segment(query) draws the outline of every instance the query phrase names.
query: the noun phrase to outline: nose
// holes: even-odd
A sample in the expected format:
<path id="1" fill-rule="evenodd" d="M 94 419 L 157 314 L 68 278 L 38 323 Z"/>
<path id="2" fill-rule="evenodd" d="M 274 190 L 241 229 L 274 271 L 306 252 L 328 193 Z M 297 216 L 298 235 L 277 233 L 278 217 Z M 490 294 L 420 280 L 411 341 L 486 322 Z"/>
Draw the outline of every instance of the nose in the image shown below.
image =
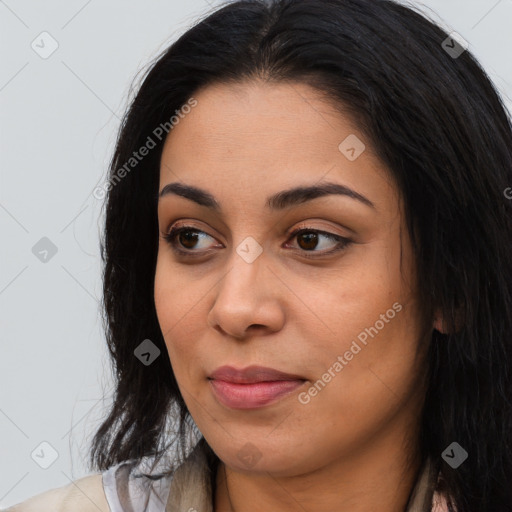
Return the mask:
<path id="1" fill-rule="evenodd" d="M 284 294 L 289 293 L 288 289 L 276 275 L 275 270 L 271 268 L 264 252 L 252 261 L 243 257 L 234 251 L 227 265 L 227 269 L 224 275 L 217 284 L 213 304 L 208 315 L 208 325 L 223 334 L 240 340 L 253 336 L 257 333 L 264 334 L 274 333 L 282 329 L 285 318 L 284 308 L 285 300 Z"/>

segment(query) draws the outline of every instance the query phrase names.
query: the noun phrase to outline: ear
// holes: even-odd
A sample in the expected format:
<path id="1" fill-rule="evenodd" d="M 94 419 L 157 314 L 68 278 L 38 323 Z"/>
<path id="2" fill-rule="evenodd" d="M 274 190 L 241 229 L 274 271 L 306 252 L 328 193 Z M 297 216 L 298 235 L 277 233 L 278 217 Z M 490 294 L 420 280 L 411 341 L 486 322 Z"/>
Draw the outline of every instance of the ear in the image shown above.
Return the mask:
<path id="1" fill-rule="evenodd" d="M 433 328 L 441 333 L 446 334 L 448 334 L 448 330 L 445 328 L 443 315 L 439 312 L 436 312 L 435 318 L 434 319 Z"/>
<path id="2" fill-rule="evenodd" d="M 443 334 L 449 334 L 449 331 L 446 325 L 444 316 L 441 311 L 437 310 L 435 315 L 433 324 L 433 328 Z M 456 315 L 456 332 L 458 332 L 462 329 L 463 323 L 461 312 L 459 309 Z"/>

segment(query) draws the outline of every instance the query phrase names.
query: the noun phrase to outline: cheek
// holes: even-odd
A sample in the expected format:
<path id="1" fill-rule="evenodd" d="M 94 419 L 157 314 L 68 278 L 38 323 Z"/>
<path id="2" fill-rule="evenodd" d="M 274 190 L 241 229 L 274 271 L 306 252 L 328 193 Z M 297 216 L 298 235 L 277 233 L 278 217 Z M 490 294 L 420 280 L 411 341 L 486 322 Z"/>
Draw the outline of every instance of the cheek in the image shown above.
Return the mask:
<path id="1" fill-rule="evenodd" d="M 186 308 L 184 306 L 186 295 L 180 286 L 178 274 L 171 271 L 159 255 L 156 268 L 154 287 L 154 294 L 155 308 L 159 324 L 169 355 L 175 373 L 184 366 L 176 363 L 183 359 L 183 349 L 187 346 L 183 343 L 179 344 L 181 324 L 187 322 Z M 180 290 L 179 294 L 176 290 Z"/>
<path id="2" fill-rule="evenodd" d="M 415 333 L 411 330 L 402 310 L 373 337 L 369 335 L 365 345 L 357 340 L 358 328 L 352 337 L 345 338 L 336 346 L 322 345 L 311 357 L 320 356 L 324 362 L 326 351 L 330 356 L 325 368 L 299 397 L 296 412 L 285 422 L 290 432 L 300 432 L 304 425 L 316 425 L 311 432 L 311 441 L 316 447 L 315 453 L 311 454 L 311 463 L 318 464 L 332 453 L 332 446 L 338 446 L 340 451 L 345 454 L 361 448 L 378 433 L 384 433 L 388 426 L 393 424 L 394 418 L 409 414 L 415 418 L 417 402 L 420 398 L 421 382 L 419 364 L 415 356 Z M 296 448 L 300 453 L 300 442 Z M 297 434 L 297 441 L 303 438 Z"/>
<path id="3" fill-rule="evenodd" d="M 308 285 L 309 302 L 315 305 L 315 319 L 308 315 L 313 322 L 308 328 L 303 320 L 296 319 L 303 337 L 316 340 L 309 348 L 313 382 L 301 397 L 305 415 L 336 423 L 336 431 L 349 437 L 365 426 L 374 426 L 383 420 L 416 389 L 420 373 L 416 359 L 416 350 L 420 335 L 417 319 L 418 309 L 408 290 L 402 287 L 399 268 L 390 268 L 384 256 L 371 262 L 367 260 L 356 269 L 344 272 L 342 278 L 334 276 L 320 287 Z"/>
<path id="4" fill-rule="evenodd" d="M 385 280 L 363 279 L 332 294 L 335 299 L 324 307 L 322 317 L 324 321 L 322 327 L 316 331 L 315 346 L 311 348 L 311 357 L 322 364 L 316 377 L 332 390 L 336 390 L 332 396 L 324 396 L 326 400 L 334 400 L 346 405 L 351 404 L 345 411 L 356 410 L 363 404 L 369 404 L 387 397 L 392 400 L 410 388 L 417 377 L 416 354 L 420 333 L 417 318 L 417 305 L 407 293 L 387 281 L 388 275 Z"/>
<path id="5" fill-rule="evenodd" d="M 170 258 L 162 248 L 158 256 L 155 274 L 154 287 L 154 295 L 155 307 L 158 319 L 164 338 L 170 337 L 178 328 L 184 325 L 193 326 L 197 319 L 198 311 L 201 305 L 200 300 L 204 294 L 200 282 L 190 283 L 187 280 L 184 272 L 180 272 L 179 268 L 172 264 Z"/>
<path id="6" fill-rule="evenodd" d="M 399 342 L 398 331 L 402 330 L 400 323 L 404 318 L 405 304 L 409 299 L 401 285 L 400 276 L 392 269 L 388 268 L 386 255 L 375 251 L 366 251 L 366 255 L 359 253 L 348 262 L 348 257 L 339 269 L 313 276 L 309 279 L 295 279 L 293 292 L 302 300 L 292 301 L 290 311 L 293 316 L 288 322 L 297 328 L 299 338 L 307 341 L 321 364 L 325 366 L 339 355 L 343 355 L 357 340 L 363 349 L 358 352 L 357 359 L 366 359 L 360 355 L 366 351 L 363 343 L 388 338 L 388 342 L 374 343 L 373 350 L 378 358 L 379 347 L 383 349 Z M 326 354 L 331 361 L 326 360 Z M 293 276 L 289 276 L 292 283 Z M 359 351 L 355 346 L 354 351 Z"/>
<path id="7" fill-rule="evenodd" d="M 157 261 L 154 284 L 154 296 L 155 308 L 159 324 L 164 338 L 175 322 L 174 318 L 176 314 L 176 307 L 177 305 L 176 294 L 172 291 L 176 289 L 176 285 L 171 278 L 171 274 L 167 271 L 160 255 Z"/>
<path id="8" fill-rule="evenodd" d="M 200 281 L 191 284 L 182 272 L 166 260 L 165 254 L 157 259 L 154 287 L 154 298 L 156 312 L 159 324 L 167 349 L 173 370 L 178 382 L 183 384 L 188 389 L 192 388 L 195 373 L 193 367 L 197 368 L 202 353 L 198 342 L 205 327 L 207 314 L 205 310 L 206 305 L 204 298 L 209 286 L 203 287 Z"/>

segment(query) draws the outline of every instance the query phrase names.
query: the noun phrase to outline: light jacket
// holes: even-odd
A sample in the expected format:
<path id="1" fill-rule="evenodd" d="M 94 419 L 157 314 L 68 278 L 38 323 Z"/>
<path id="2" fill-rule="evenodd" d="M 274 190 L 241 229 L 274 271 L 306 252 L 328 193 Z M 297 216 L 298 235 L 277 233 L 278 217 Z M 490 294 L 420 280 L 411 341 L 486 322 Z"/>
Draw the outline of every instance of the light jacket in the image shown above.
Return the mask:
<path id="1" fill-rule="evenodd" d="M 213 512 L 211 481 L 211 469 L 208 465 L 204 444 L 199 442 L 186 459 L 171 476 L 158 480 L 142 477 L 128 464 L 124 462 L 110 468 L 102 473 L 93 474 L 76 480 L 65 486 L 43 492 L 5 510 L 5 512 L 144 512 L 187 512 L 193 510 L 200 512 Z M 428 461 L 423 467 L 416 483 L 406 512 L 424 512 L 426 503 L 431 503 L 431 512 L 450 512 L 445 499 L 432 490 L 436 478 Z"/>

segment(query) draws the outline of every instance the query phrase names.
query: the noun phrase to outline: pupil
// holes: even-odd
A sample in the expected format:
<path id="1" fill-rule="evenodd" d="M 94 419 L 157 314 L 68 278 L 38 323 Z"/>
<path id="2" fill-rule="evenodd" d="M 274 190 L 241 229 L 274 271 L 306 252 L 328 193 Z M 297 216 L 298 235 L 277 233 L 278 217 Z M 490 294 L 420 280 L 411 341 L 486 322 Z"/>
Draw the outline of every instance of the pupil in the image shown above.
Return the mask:
<path id="1" fill-rule="evenodd" d="M 313 233 L 309 233 L 311 234 L 304 234 L 300 235 L 299 239 L 307 239 L 306 243 L 306 247 L 302 247 L 306 249 L 311 249 L 315 248 L 316 244 L 316 240 L 317 234 Z"/>
<path id="2" fill-rule="evenodd" d="M 180 243 L 188 249 L 193 248 L 194 243 L 198 241 L 197 240 L 198 234 L 192 231 L 188 231 L 180 233 Z M 187 241 L 191 243 L 191 247 L 187 245 Z M 185 243 L 183 243 L 183 239 L 186 239 Z"/>

